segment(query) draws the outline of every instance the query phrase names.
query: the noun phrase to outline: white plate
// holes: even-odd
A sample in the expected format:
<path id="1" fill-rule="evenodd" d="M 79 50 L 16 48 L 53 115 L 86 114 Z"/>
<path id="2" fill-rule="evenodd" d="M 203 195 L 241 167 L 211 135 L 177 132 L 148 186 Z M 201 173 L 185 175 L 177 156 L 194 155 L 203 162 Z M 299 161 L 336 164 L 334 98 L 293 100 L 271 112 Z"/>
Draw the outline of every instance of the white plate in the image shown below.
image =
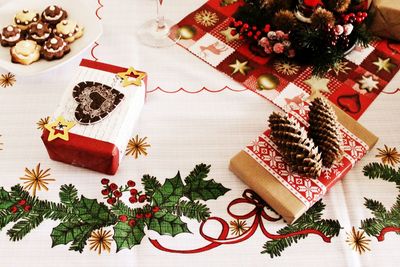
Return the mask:
<path id="1" fill-rule="evenodd" d="M 0 30 L 7 25 L 12 24 L 15 14 L 22 9 L 29 9 L 41 13 L 48 5 L 59 5 L 68 12 L 68 19 L 74 20 L 80 25 L 84 27 L 84 34 L 82 37 L 71 44 L 71 52 L 59 60 L 47 61 L 42 59 L 29 65 L 16 64 L 11 62 L 10 48 L 0 46 L 0 67 L 1 67 L 15 74 L 25 76 L 34 75 L 48 71 L 60 66 L 69 61 L 83 52 L 93 44 L 102 34 L 102 26 L 95 14 L 96 8 L 90 8 L 82 1 L 58 0 L 36 0 L 32 1 L 20 0 L 13 0 L 0 6 Z"/>

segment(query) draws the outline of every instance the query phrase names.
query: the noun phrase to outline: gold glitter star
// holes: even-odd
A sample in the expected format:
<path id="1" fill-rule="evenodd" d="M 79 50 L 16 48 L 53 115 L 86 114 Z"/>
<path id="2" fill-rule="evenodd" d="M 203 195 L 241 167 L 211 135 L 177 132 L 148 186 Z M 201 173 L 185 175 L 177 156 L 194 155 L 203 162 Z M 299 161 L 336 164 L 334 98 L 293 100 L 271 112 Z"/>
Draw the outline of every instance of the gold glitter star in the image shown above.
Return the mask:
<path id="1" fill-rule="evenodd" d="M 137 86 L 141 86 L 142 82 L 142 80 L 146 77 L 146 73 L 137 71 L 132 67 L 131 67 L 125 72 L 121 72 L 116 75 L 121 78 L 122 78 L 122 86 L 125 87 L 126 87 L 132 84 Z M 133 75 L 132 74 L 138 77 L 134 78 L 133 78 L 129 75 Z"/>
<path id="2" fill-rule="evenodd" d="M 20 178 L 20 180 L 25 180 L 24 185 L 25 183 L 24 189 L 29 190 L 32 188 L 32 195 L 36 197 L 36 192 L 37 190 L 41 191 L 42 188 L 48 191 L 48 187 L 45 185 L 47 185 L 49 181 L 55 181 L 55 179 L 49 178 L 45 178 L 51 175 L 49 174 L 50 169 L 48 169 L 44 171 L 40 168 L 40 162 L 36 167 L 35 169 L 30 170 L 27 168 L 25 168 L 25 176 Z"/>
<path id="3" fill-rule="evenodd" d="M 111 239 L 112 236 L 111 231 L 106 231 L 102 229 L 100 229 L 92 232 L 91 236 L 88 241 L 89 241 L 90 250 L 98 251 L 99 256 L 100 255 L 102 251 L 107 251 L 110 253 L 112 238 Z"/>
<path id="4" fill-rule="evenodd" d="M 243 221 L 238 219 L 234 221 L 231 221 L 230 224 L 230 229 L 232 234 L 236 236 L 239 236 L 248 230 L 250 228 L 247 225 L 246 221 Z"/>
<path id="5" fill-rule="evenodd" d="M 344 74 L 348 74 L 348 71 L 352 69 L 346 65 L 348 65 L 348 62 L 343 60 L 342 60 L 338 62 L 328 71 L 332 71 L 337 75 L 335 76 L 339 76 L 342 72 Z"/>
<path id="6" fill-rule="evenodd" d="M 328 87 L 328 83 L 331 81 L 329 79 L 316 77 L 317 76 L 311 76 L 309 79 L 304 81 L 304 83 L 311 87 L 311 93 L 309 98 L 311 99 L 321 94 L 319 93 L 322 92 L 330 93 L 330 91 Z"/>
<path id="7" fill-rule="evenodd" d="M 273 64 L 274 68 L 278 73 L 286 75 L 293 75 L 297 74 L 300 68 L 301 67 L 291 62 L 284 60 L 280 60 L 282 61 L 278 61 Z"/>
<path id="8" fill-rule="evenodd" d="M 42 118 L 36 123 L 37 125 L 37 129 L 39 130 L 43 130 L 45 129 L 45 125 L 49 123 L 50 117 L 48 116 L 43 118 Z"/>
<path id="9" fill-rule="evenodd" d="M 51 141 L 58 138 L 67 141 L 69 140 L 69 130 L 76 125 L 75 124 L 75 123 L 71 121 L 67 121 L 61 116 L 59 116 L 53 123 L 47 124 L 43 127 L 49 131 L 48 141 Z"/>
<path id="10" fill-rule="evenodd" d="M 207 10 L 203 10 L 196 13 L 194 18 L 196 22 L 197 23 L 202 25 L 206 27 L 214 26 L 218 21 L 219 19 L 217 14 L 213 12 Z"/>
<path id="11" fill-rule="evenodd" d="M 382 58 L 378 57 L 378 61 L 373 62 L 373 64 L 377 66 L 378 68 L 377 72 L 380 72 L 382 70 L 387 71 L 385 72 L 391 73 L 392 68 L 394 68 L 397 66 L 389 61 L 391 61 L 391 59 L 390 58 L 386 58 L 384 61 Z"/>
<path id="12" fill-rule="evenodd" d="M 390 148 L 385 145 L 384 146 L 383 150 L 378 148 L 379 153 L 376 156 L 376 157 L 381 158 L 382 163 L 387 165 L 388 164 L 392 165 L 393 166 L 398 163 L 400 162 L 400 155 L 397 150 L 396 148 Z"/>
<path id="13" fill-rule="evenodd" d="M 137 137 L 139 136 L 137 134 L 134 139 L 133 137 L 131 140 L 129 140 L 125 155 L 133 155 L 136 160 L 140 154 L 141 155 L 147 156 L 147 148 L 151 146 L 146 141 L 147 137 L 141 138 Z"/>
<path id="14" fill-rule="evenodd" d="M 10 73 L 4 74 L 3 73 L 0 77 L 0 86 L 4 88 L 11 86 L 13 86 L 16 81 L 15 76 L 15 75 L 9 72 Z"/>
<path id="15" fill-rule="evenodd" d="M 242 74 L 242 75 L 246 75 L 247 74 L 246 72 L 251 69 L 248 65 L 247 67 L 248 61 L 240 62 L 240 61 L 236 59 L 234 64 L 229 65 L 233 70 L 231 74 L 232 75 L 238 72 Z"/>
<path id="16" fill-rule="evenodd" d="M 379 89 L 378 88 L 379 81 L 374 80 L 374 79 L 371 75 L 367 77 L 363 75 L 361 80 L 360 80 L 357 82 L 361 85 L 361 89 L 364 89 L 368 91 L 369 92 L 371 92 L 375 89 Z"/>
<path id="17" fill-rule="evenodd" d="M 368 250 L 370 252 L 369 243 L 371 240 L 366 238 L 364 231 L 356 231 L 355 227 L 352 227 L 352 231 L 351 233 L 347 233 L 347 237 L 346 241 L 352 249 L 359 253 L 360 255 Z"/>
<path id="18" fill-rule="evenodd" d="M 232 31 L 236 29 L 231 27 L 230 27 L 226 27 L 228 28 L 222 31 L 219 32 L 224 36 L 225 36 L 226 42 L 227 43 L 234 41 L 239 39 L 239 33 L 237 33 L 234 35 L 231 34 Z"/>

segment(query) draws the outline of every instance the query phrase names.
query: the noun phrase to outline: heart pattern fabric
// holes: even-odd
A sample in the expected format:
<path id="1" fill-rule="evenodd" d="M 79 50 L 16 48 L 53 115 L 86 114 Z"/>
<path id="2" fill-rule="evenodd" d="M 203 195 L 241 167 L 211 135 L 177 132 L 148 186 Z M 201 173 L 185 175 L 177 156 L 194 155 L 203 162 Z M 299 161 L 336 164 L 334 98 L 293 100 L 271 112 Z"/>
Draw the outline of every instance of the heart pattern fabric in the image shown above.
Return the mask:
<path id="1" fill-rule="evenodd" d="M 75 112 L 75 117 L 77 121 L 81 124 L 87 125 L 96 123 L 107 117 L 110 113 L 114 111 L 116 107 L 120 104 L 124 97 L 124 94 L 115 89 L 111 88 L 111 87 L 97 82 L 89 81 L 85 81 L 76 85 L 73 90 L 73 95 L 74 99 L 78 102 Z"/>

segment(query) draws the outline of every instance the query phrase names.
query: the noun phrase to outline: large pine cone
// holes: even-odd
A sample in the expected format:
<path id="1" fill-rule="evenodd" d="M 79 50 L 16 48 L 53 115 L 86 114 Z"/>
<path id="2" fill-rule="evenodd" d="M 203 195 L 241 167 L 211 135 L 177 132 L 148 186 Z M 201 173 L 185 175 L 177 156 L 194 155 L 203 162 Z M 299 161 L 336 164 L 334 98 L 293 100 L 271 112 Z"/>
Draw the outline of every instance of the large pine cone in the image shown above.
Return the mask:
<path id="1" fill-rule="evenodd" d="M 308 138 L 307 134 L 304 128 L 300 126 L 298 122 L 286 115 L 273 112 L 269 118 L 269 125 L 271 129 L 271 139 L 277 146 L 292 170 L 301 175 L 312 178 L 316 178 L 320 175 L 322 168 L 321 156 L 317 148 L 312 140 Z"/>
<path id="2" fill-rule="evenodd" d="M 322 155 L 322 161 L 323 165 L 327 167 L 331 167 L 335 163 L 340 161 L 342 157 L 343 153 L 342 146 L 342 137 L 340 131 L 339 124 L 337 120 L 337 116 L 331 106 L 325 98 L 319 97 L 311 101 L 309 116 L 309 121 L 310 125 L 309 132 L 309 136 L 314 142 L 318 147 Z"/>

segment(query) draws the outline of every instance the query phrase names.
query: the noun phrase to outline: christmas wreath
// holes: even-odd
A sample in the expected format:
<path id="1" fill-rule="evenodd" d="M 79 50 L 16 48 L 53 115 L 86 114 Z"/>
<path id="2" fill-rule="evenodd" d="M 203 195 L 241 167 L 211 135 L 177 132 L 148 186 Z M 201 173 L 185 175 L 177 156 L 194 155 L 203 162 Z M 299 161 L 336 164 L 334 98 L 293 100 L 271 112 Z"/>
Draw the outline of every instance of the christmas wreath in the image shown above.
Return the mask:
<path id="1" fill-rule="evenodd" d="M 281 56 L 289 58 L 295 58 L 299 63 L 308 64 L 313 67 L 313 74 L 320 76 L 324 74 L 344 57 L 356 44 L 365 47 L 372 40 L 366 26 L 368 14 L 367 15 L 368 4 L 366 0 L 251 0 L 245 0 L 244 4 L 240 7 L 234 15 L 231 24 L 234 29 L 232 34 L 239 34 L 240 38 L 250 42 L 253 53 L 263 56 Z"/>

